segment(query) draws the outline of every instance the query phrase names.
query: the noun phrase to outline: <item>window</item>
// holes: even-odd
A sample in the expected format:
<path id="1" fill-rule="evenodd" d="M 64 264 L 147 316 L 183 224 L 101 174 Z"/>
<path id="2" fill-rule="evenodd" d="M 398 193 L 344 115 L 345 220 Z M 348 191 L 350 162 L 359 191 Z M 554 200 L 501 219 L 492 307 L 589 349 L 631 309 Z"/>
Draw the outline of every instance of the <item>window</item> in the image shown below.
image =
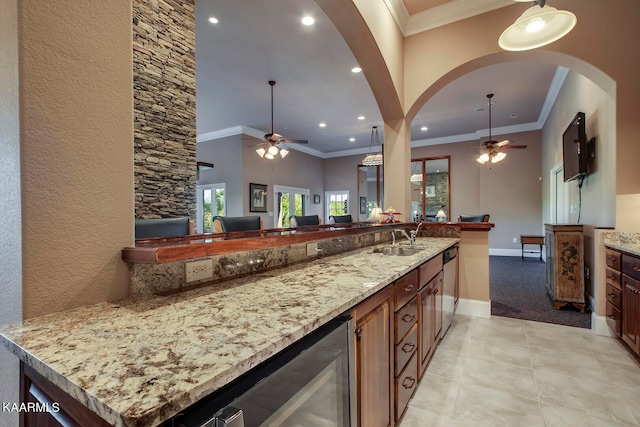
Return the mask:
<path id="1" fill-rule="evenodd" d="M 327 224 L 330 216 L 335 215 L 345 215 L 349 214 L 349 205 L 348 201 L 349 197 L 349 191 L 344 190 L 342 191 L 331 191 L 325 192 L 325 197 L 326 203 L 325 212 L 326 216 L 325 221 Z"/>
<path id="2" fill-rule="evenodd" d="M 209 233 L 213 232 L 213 215 L 226 215 L 226 206 L 225 183 L 220 183 L 216 184 L 197 185 L 197 212 L 196 233 Z"/>
<path id="3" fill-rule="evenodd" d="M 310 193 L 309 189 L 282 186 L 278 185 L 274 185 L 274 205 L 275 209 L 274 222 L 274 227 L 279 228 L 287 228 L 291 225 L 289 219 L 291 215 L 307 215 L 307 207 Z"/>

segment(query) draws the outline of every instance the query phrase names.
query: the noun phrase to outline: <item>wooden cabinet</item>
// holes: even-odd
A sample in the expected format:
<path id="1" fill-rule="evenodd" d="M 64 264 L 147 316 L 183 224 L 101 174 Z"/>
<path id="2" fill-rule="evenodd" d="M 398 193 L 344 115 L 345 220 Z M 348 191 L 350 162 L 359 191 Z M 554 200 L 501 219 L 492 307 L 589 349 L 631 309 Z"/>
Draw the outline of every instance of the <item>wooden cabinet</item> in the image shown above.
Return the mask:
<path id="1" fill-rule="evenodd" d="M 418 333 L 418 298 L 419 280 L 418 269 L 416 269 L 396 281 L 394 285 L 395 304 L 394 323 L 395 362 L 394 377 L 394 404 L 395 422 L 399 421 L 403 414 L 411 397 L 417 386 L 418 378 Z"/>
<path id="2" fill-rule="evenodd" d="M 611 329 L 615 332 L 616 336 L 622 336 L 622 298 L 623 292 L 621 282 L 621 253 L 606 248 L 606 262 L 607 266 L 605 275 L 606 279 L 606 311 L 607 323 Z"/>
<path id="3" fill-rule="evenodd" d="M 605 257 L 606 263 L 606 313 L 608 325 L 636 354 L 640 355 L 640 257 L 607 248 Z"/>
<path id="4" fill-rule="evenodd" d="M 391 316 L 393 304 L 393 289 L 389 287 L 377 293 L 356 307 L 352 312 L 354 318 L 356 338 L 355 343 L 355 353 L 358 426 L 369 427 L 384 427 L 393 425 L 392 399 L 393 373 L 392 346 L 393 342 L 391 322 Z"/>
<path id="5" fill-rule="evenodd" d="M 37 427 L 86 426 L 105 427 L 111 425 L 71 397 L 57 386 L 28 366 L 20 362 L 20 382 L 21 402 L 31 403 L 47 411 L 26 411 L 20 412 L 20 427 Z"/>
<path id="6" fill-rule="evenodd" d="M 437 344 L 442 325 L 442 299 L 441 292 L 443 281 L 443 274 L 441 271 L 419 291 L 418 295 L 420 302 L 420 350 L 419 371 L 421 376 L 425 370 Z"/>
<path id="7" fill-rule="evenodd" d="M 622 273 L 621 277 L 622 291 L 622 338 L 630 347 L 635 353 L 640 355 L 640 258 L 624 253 L 621 256 L 621 265 Z"/>
<path id="8" fill-rule="evenodd" d="M 585 307 L 584 266 L 584 238 L 582 225 L 545 224 L 547 267 L 547 290 L 557 310 L 570 304 L 584 313 Z"/>

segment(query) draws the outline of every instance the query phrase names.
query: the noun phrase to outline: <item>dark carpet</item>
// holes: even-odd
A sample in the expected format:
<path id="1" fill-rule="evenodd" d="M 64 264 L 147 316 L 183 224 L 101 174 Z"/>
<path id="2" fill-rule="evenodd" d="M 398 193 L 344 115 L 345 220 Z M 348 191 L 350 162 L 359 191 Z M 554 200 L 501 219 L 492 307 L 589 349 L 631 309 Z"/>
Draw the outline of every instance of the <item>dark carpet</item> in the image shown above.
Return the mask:
<path id="1" fill-rule="evenodd" d="M 582 313 L 570 307 L 565 309 L 555 310 L 552 302 L 546 291 L 546 264 L 535 258 L 525 258 L 524 263 L 520 257 L 490 256 L 490 287 L 491 309 L 492 315 L 544 322 L 584 328 L 590 328 L 591 313 Z"/>

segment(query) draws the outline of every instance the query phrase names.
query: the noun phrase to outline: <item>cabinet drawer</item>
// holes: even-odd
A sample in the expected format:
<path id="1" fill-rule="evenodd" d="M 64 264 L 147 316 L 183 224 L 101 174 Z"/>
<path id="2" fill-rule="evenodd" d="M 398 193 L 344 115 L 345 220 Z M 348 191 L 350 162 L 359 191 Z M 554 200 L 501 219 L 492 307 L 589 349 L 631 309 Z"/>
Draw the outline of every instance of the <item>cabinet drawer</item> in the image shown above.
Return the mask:
<path id="1" fill-rule="evenodd" d="M 417 388 L 418 382 L 418 366 L 416 354 L 414 353 L 404 370 L 395 380 L 395 418 L 397 422 L 401 418 L 411 397 Z"/>
<path id="2" fill-rule="evenodd" d="M 640 259 L 626 254 L 622 254 L 622 272 L 635 279 L 640 281 Z"/>
<path id="3" fill-rule="evenodd" d="M 614 331 L 617 336 L 621 336 L 622 328 L 622 314 L 621 310 L 616 307 L 609 301 L 607 301 L 606 306 L 606 311 L 607 323 L 612 330 Z"/>
<path id="4" fill-rule="evenodd" d="M 417 294 L 418 286 L 418 273 L 417 269 L 412 271 L 396 281 L 394 286 L 395 302 L 395 309 L 396 311 L 401 308 L 404 304 Z"/>
<path id="5" fill-rule="evenodd" d="M 606 248 L 606 262 L 607 266 L 619 271 L 621 270 L 621 253 L 611 249 Z"/>
<path id="6" fill-rule="evenodd" d="M 620 278 L 621 274 L 620 271 L 615 270 L 610 267 L 606 267 L 606 283 L 620 290 L 622 289 L 621 286 L 621 282 Z"/>
<path id="7" fill-rule="evenodd" d="M 400 343 L 395 346 L 395 370 L 394 374 L 397 376 L 404 368 L 409 360 L 416 351 L 417 347 L 418 327 L 416 322 L 410 331 Z"/>
<path id="8" fill-rule="evenodd" d="M 607 283 L 606 289 L 607 301 L 620 310 L 622 306 L 621 303 L 622 302 L 621 295 L 621 290 L 618 289 L 614 287 Z"/>
<path id="9" fill-rule="evenodd" d="M 419 274 L 420 288 L 427 284 L 438 272 L 442 270 L 443 264 L 443 255 L 438 253 L 435 257 L 421 265 L 419 268 Z"/>
<path id="10" fill-rule="evenodd" d="M 395 314 L 394 325 L 395 323 L 395 339 L 394 343 L 398 344 L 411 328 L 417 322 L 418 310 L 417 295 L 414 298 L 397 312 Z"/>

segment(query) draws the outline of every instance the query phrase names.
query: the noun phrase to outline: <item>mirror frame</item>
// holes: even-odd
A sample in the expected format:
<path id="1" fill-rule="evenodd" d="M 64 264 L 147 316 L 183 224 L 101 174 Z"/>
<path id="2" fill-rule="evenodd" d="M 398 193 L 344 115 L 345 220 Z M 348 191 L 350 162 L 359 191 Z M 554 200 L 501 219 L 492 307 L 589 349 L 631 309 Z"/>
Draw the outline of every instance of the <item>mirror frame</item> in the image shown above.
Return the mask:
<path id="1" fill-rule="evenodd" d="M 426 162 L 434 160 L 447 160 L 447 209 L 446 213 L 448 222 L 451 222 L 451 159 L 451 155 L 446 156 L 428 157 L 411 159 L 411 165 L 415 162 L 421 162 L 421 172 L 423 176 L 421 189 L 422 191 L 422 198 L 421 202 L 422 213 L 424 216 L 424 220 L 426 221 L 427 204 L 426 189 Z M 415 219 L 412 213 L 412 221 Z"/>

